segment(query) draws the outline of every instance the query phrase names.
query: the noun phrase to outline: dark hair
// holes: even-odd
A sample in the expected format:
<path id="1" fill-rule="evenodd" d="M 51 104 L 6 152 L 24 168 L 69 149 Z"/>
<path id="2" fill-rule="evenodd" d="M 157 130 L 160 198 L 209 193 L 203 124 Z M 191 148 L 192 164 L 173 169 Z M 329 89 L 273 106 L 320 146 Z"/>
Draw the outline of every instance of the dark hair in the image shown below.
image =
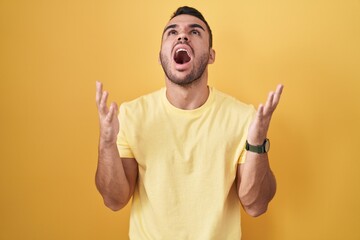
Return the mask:
<path id="1" fill-rule="evenodd" d="M 177 16 L 182 15 L 184 14 L 193 16 L 199 19 L 204 22 L 209 32 L 209 43 L 210 49 L 212 46 L 213 38 L 211 29 L 209 25 L 201 13 L 196 9 L 191 7 L 185 6 L 181 7 L 179 7 L 173 14 L 170 19 L 170 20 Z"/>

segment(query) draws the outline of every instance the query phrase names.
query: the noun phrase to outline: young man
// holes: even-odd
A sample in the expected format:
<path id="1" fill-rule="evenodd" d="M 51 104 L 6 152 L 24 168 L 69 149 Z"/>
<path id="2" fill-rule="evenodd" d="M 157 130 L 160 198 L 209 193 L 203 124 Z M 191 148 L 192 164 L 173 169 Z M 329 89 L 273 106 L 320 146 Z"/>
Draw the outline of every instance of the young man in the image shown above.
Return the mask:
<path id="1" fill-rule="evenodd" d="M 258 216 L 265 212 L 276 191 L 275 178 L 270 168 L 267 154 L 269 141 L 266 137 L 272 115 L 279 101 L 282 89 L 280 84 L 275 92 L 270 93 L 265 105 L 260 105 L 257 111 L 251 106 L 241 102 L 208 86 L 208 64 L 215 62 L 215 52 L 212 48 L 212 38 L 211 29 L 199 11 L 189 7 L 181 7 L 174 14 L 164 29 L 160 53 L 160 60 L 165 73 L 165 88 L 121 105 L 118 119 L 116 103 L 106 106 L 108 93 L 102 91 L 102 85 L 98 81 L 96 99 L 100 121 L 100 134 L 98 167 L 96 175 L 96 184 L 107 206 L 113 210 L 120 210 L 133 196 L 129 233 L 130 239 L 241 239 L 240 218 L 240 204 L 251 216 Z"/>

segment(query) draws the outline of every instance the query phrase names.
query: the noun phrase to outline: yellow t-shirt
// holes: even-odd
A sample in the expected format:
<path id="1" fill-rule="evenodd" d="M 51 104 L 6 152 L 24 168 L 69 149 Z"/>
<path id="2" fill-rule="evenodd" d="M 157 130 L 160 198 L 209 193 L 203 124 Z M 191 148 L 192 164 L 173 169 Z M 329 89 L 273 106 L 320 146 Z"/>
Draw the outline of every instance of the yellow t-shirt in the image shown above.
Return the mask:
<path id="1" fill-rule="evenodd" d="M 153 239 L 157 240 L 164 239 L 168 240 L 185 239 L 207 240 L 212 239 L 240 239 L 241 235 L 240 220 L 240 202 L 237 195 L 235 181 L 237 164 L 243 162 L 245 157 L 243 153 L 248 129 L 255 112 L 254 107 L 240 102 L 233 98 L 212 88 L 205 104 L 194 110 L 180 110 L 169 103 L 166 97 L 166 88 L 157 91 L 121 105 L 119 114 L 120 130 L 118 137 L 118 147 L 121 157 L 133 158 L 137 160 L 139 168 L 138 180 L 133 197 L 130 220 L 130 226 L 129 235 L 130 239 L 139 240 Z"/>

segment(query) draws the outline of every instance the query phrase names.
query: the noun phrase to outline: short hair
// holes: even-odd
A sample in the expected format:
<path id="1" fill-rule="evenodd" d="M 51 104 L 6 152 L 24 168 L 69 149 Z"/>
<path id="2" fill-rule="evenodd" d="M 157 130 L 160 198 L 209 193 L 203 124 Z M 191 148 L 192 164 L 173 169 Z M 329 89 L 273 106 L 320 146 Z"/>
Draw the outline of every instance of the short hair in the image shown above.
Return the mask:
<path id="1" fill-rule="evenodd" d="M 186 15 L 190 15 L 195 17 L 199 19 L 203 22 L 204 22 L 209 32 L 209 44 L 210 48 L 212 48 L 213 40 L 212 33 L 211 29 L 209 25 L 203 16 L 197 9 L 187 6 L 182 6 L 184 7 L 179 7 L 173 14 L 170 19 L 170 20 L 177 16 L 185 14 Z"/>

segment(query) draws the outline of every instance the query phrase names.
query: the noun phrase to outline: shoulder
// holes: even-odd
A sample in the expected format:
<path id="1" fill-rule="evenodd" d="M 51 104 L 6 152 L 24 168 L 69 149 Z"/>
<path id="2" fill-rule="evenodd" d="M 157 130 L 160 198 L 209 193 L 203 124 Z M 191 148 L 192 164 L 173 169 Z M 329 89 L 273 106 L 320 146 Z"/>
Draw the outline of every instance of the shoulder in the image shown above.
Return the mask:
<path id="1" fill-rule="evenodd" d="M 158 90 L 141 96 L 135 99 L 129 101 L 123 102 L 120 106 L 120 111 L 126 111 L 136 112 L 144 110 L 155 106 L 158 105 L 161 100 L 164 89 L 163 88 Z"/>
<path id="2" fill-rule="evenodd" d="M 218 90 L 214 88 L 212 88 L 212 92 L 213 90 L 215 104 L 220 108 L 226 111 L 234 112 L 238 113 L 240 112 L 247 115 L 247 114 L 252 115 L 255 111 L 255 109 L 253 105 L 245 103 L 232 96 Z"/>

